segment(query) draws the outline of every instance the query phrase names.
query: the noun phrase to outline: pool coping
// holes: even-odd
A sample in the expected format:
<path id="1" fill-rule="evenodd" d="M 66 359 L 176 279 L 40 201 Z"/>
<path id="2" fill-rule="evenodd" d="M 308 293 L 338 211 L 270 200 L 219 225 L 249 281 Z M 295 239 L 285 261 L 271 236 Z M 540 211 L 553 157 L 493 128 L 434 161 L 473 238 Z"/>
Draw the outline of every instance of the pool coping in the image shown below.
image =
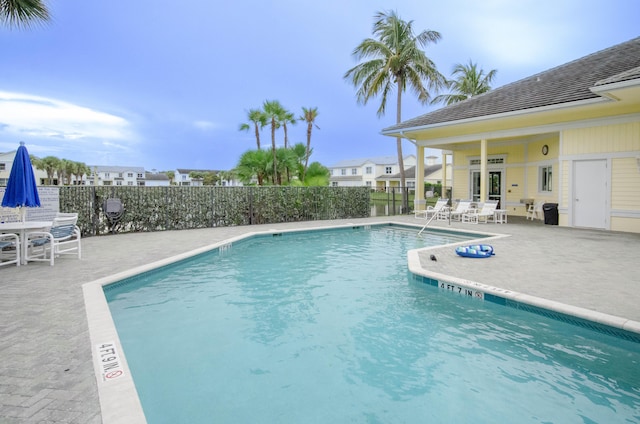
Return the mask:
<path id="1" fill-rule="evenodd" d="M 290 229 L 272 229 L 255 232 L 250 232 L 164 259 L 140 266 L 83 284 L 82 286 L 92 351 L 92 359 L 97 386 L 103 424 L 143 424 L 147 423 L 132 376 L 107 303 L 103 288 L 104 286 L 223 247 L 252 237 L 284 233 L 295 233 L 345 228 L 394 225 L 419 229 L 423 226 L 393 221 L 381 221 L 370 224 L 349 224 L 331 226 Z M 483 294 L 483 299 L 490 301 L 489 296 L 577 318 L 640 335 L 640 322 L 513 291 L 504 289 L 473 281 L 431 271 L 423 267 L 418 253 L 446 246 L 440 246 L 409 250 L 407 254 L 408 272 L 419 278 L 425 278 L 466 288 Z M 435 230 L 447 232 L 484 235 L 483 242 L 509 236 L 485 231 L 445 229 L 434 227 Z M 478 244 L 477 239 L 448 245 Z M 108 370 L 113 378 L 105 377 L 105 363 L 109 366 Z M 108 344 L 114 344 L 106 349 L 100 349 Z"/>

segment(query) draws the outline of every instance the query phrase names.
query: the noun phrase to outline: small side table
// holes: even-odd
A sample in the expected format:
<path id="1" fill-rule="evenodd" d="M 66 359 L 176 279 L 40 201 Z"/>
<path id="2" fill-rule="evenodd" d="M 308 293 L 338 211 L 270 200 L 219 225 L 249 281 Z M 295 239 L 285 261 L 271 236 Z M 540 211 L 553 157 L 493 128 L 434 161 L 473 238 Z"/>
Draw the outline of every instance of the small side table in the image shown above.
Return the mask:
<path id="1" fill-rule="evenodd" d="M 500 224 L 507 223 L 507 210 L 502 209 L 498 209 L 494 211 L 494 222 Z"/>

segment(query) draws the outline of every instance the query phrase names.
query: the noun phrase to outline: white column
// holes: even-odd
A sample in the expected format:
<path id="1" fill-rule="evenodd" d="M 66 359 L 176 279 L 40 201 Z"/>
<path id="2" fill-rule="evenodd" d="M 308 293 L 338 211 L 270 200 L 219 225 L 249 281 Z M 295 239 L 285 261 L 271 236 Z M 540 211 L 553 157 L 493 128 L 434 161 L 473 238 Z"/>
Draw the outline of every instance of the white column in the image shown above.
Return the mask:
<path id="1" fill-rule="evenodd" d="M 425 150 L 424 146 L 416 145 L 416 187 L 414 201 L 414 210 L 425 210 L 424 185 L 424 154 Z"/>
<path id="2" fill-rule="evenodd" d="M 487 199 L 487 176 L 488 178 L 487 171 L 487 140 L 482 138 L 481 143 L 481 155 L 480 162 L 481 160 L 480 171 L 480 202 L 484 202 L 489 199 Z"/>
<path id="3" fill-rule="evenodd" d="M 443 192 L 441 197 L 444 197 L 446 193 L 447 181 L 447 156 L 448 156 L 443 150 L 442 152 L 442 192 Z"/>

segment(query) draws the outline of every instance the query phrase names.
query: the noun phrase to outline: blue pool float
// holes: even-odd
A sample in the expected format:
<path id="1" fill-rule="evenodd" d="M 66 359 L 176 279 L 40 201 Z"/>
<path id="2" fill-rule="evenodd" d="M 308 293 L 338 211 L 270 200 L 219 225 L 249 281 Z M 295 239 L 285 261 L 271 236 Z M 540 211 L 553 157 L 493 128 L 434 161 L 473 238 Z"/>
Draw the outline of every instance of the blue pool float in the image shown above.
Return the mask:
<path id="1" fill-rule="evenodd" d="M 456 252 L 459 256 L 477 258 L 486 258 L 490 257 L 495 254 L 491 245 L 471 245 L 467 246 L 460 246 L 456 248 Z"/>

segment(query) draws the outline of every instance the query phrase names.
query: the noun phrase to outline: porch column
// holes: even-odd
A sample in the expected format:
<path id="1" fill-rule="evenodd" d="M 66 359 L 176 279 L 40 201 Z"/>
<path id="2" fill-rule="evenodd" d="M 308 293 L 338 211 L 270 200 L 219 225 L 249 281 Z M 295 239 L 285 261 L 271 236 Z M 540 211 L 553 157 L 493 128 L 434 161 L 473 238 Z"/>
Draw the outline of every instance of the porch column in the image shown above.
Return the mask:
<path id="1" fill-rule="evenodd" d="M 482 138 L 481 143 L 481 155 L 480 159 L 481 163 L 480 168 L 480 202 L 484 202 L 489 199 L 487 199 L 487 140 Z"/>
<path id="2" fill-rule="evenodd" d="M 424 195 L 424 154 L 425 150 L 424 146 L 416 145 L 417 150 L 416 155 L 416 169 L 415 182 L 416 180 L 414 203 L 414 210 L 424 210 L 426 206 Z"/>
<path id="3" fill-rule="evenodd" d="M 442 153 L 442 190 L 441 197 L 443 197 L 446 195 L 447 181 L 447 156 L 448 156 L 443 150 Z"/>

